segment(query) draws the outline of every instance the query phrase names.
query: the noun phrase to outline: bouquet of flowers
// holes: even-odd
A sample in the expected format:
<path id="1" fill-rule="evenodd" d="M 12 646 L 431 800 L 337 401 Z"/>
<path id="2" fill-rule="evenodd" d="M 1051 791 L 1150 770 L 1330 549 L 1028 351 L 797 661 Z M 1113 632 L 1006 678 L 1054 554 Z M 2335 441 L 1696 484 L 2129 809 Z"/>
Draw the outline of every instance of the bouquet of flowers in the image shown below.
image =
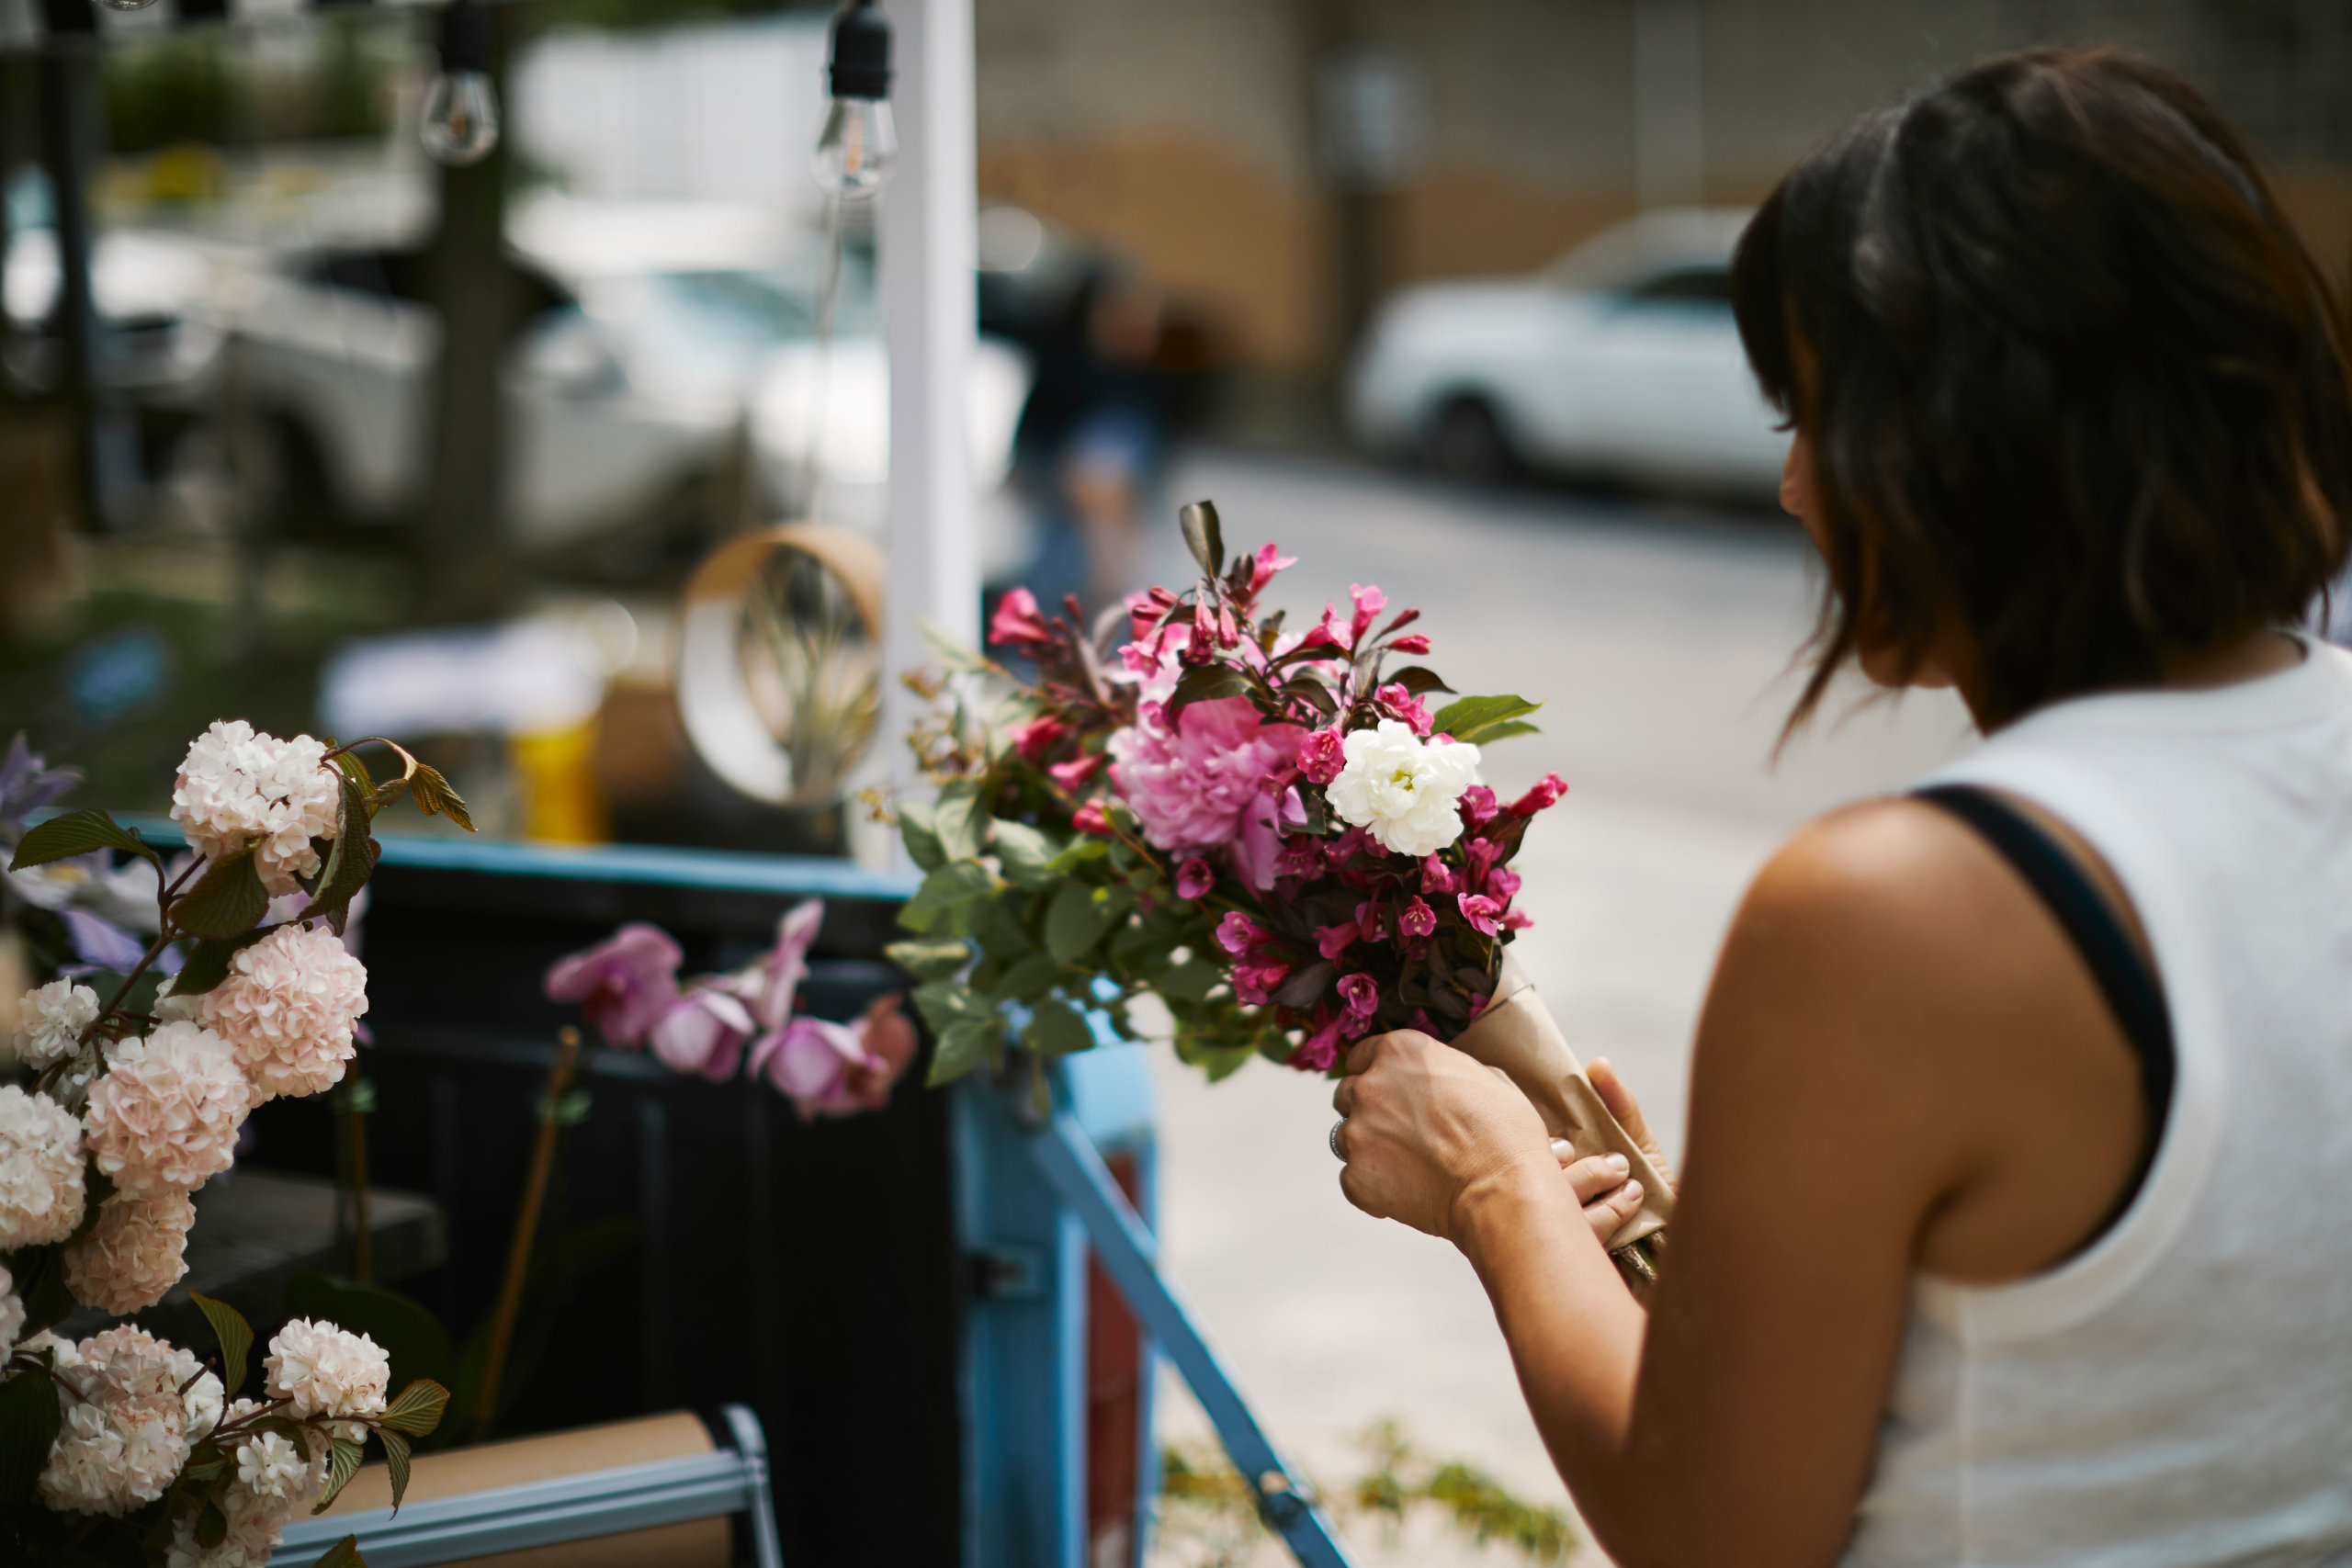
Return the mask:
<path id="1" fill-rule="evenodd" d="M 1035 669 L 1027 681 L 977 655 L 956 656 L 957 669 L 1014 688 L 983 722 L 967 694 L 912 736 L 919 758 L 941 784 L 935 802 L 900 807 L 903 840 L 927 877 L 900 917 L 916 937 L 890 950 L 922 981 L 915 1003 L 938 1037 L 933 1083 L 1000 1062 L 1011 1038 L 1041 1060 L 1092 1045 L 1097 1026 L 1136 1036 L 1129 1005 L 1148 995 L 1166 1004 L 1179 1055 L 1220 1078 L 1257 1055 L 1304 1071 L 1336 1072 L 1349 1043 L 1374 1032 L 1413 1027 L 1498 1060 L 1584 1154 L 1634 1147 L 1585 1084 L 1581 1099 L 1554 1082 L 1582 1073 L 1504 956 L 1528 918 L 1514 906 L 1521 878 L 1511 865 L 1532 821 L 1566 790 L 1555 773 L 1508 802 L 1480 781 L 1481 747 L 1530 731 L 1538 704 L 1512 694 L 1458 696 L 1431 666 L 1418 614 L 1364 585 L 1295 631 L 1260 603 L 1286 559 L 1272 546 L 1228 558 L 1214 507 L 1185 506 L 1181 527 L 1202 576 L 1182 593 L 1157 587 L 1089 629 L 1074 603 L 1049 618 L 1023 590 L 1007 594 L 990 622 L 988 640 Z M 1600 1113 L 1580 1126 L 1549 1104 L 1568 1099 Z"/>
<path id="2" fill-rule="evenodd" d="M 50 1331 L 80 1303 L 119 1316 L 154 1305 L 183 1277 L 194 1190 L 233 1165 L 238 1131 L 252 1109 L 273 1097 L 314 1095 L 342 1079 L 367 1003 L 365 969 L 342 941 L 346 920 L 377 861 L 373 817 L 402 795 L 469 828 L 463 804 L 438 773 L 397 747 L 401 774 L 379 784 L 354 750 L 302 736 L 285 741 L 232 720 L 215 723 L 191 745 L 175 783 L 172 813 L 193 852 L 170 863 L 137 833 L 93 807 L 22 828 L 27 802 L 51 800 L 74 781 L 17 748 L 0 779 L 0 818 L 13 841 L 8 886 L 40 908 L 85 913 L 59 889 L 101 887 L 114 905 L 132 882 L 152 889 L 153 915 L 90 930 L 66 923 L 81 963 L 21 998 L 15 1056 L 31 1082 L 0 1084 L 0 1539 L 25 1560 L 136 1561 L 186 1568 L 243 1568 L 266 1562 L 296 1506 L 322 1509 L 357 1469 L 371 1434 L 384 1450 L 396 1498 L 406 1483 L 410 1441 L 435 1428 L 447 1393 L 424 1379 L 388 1398 L 389 1359 L 369 1338 L 307 1319 L 289 1323 L 270 1344 L 263 1398 L 238 1399 L 254 1334 L 232 1307 L 198 1296 L 219 1342 L 213 1365 L 127 1324 L 74 1343 Z M 359 1561 L 348 1540 L 328 1555 L 340 1565 Z M 116 969 L 106 997 L 83 980 Z M 153 935 L 118 953 L 126 927 Z"/>

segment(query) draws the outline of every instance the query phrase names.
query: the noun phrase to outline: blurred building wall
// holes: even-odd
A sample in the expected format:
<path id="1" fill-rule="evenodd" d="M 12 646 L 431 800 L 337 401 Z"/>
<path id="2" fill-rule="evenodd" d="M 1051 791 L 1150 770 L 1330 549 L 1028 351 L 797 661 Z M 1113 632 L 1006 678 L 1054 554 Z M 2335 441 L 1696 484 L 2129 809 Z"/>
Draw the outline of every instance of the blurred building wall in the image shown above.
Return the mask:
<path id="1" fill-rule="evenodd" d="M 1637 207 L 1642 190 L 1690 189 L 1711 202 L 1752 203 L 1814 142 L 1852 114 L 1984 54 L 2043 43 L 2114 43 L 2143 51 L 2195 78 L 2267 147 L 2284 200 L 2339 278 L 2352 261 L 2352 5 L 2344 0 L 977 0 L 982 195 L 1018 203 L 1125 251 L 1160 285 L 1219 322 L 1239 364 L 1296 376 L 1329 372 L 1344 351 L 1350 265 L 1339 253 L 1343 233 L 1372 250 L 1360 267 L 1374 294 L 1422 278 L 1530 270 Z M 1370 180 L 1331 167 L 1316 85 L 1334 58 L 1370 53 L 1384 59 L 1418 99 L 1415 142 L 1395 166 Z M 1699 106 L 1688 149 L 1657 145 L 1680 126 L 1686 101 Z"/>

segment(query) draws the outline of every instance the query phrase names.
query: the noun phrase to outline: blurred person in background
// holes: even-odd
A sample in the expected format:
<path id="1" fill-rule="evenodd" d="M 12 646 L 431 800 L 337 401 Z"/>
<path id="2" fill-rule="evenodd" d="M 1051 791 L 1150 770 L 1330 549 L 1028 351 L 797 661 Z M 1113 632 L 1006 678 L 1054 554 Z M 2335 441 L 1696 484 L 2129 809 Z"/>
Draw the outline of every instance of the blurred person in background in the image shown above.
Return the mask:
<path id="1" fill-rule="evenodd" d="M 1124 268 L 1100 264 L 1085 272 L 1063 307 L 1031 341 L 1036 375 L 1015 436 L 1016 475 L 1037 523 L 1038 553 L 1020 579 L 1049 613 L 1058 609 L 1065 594 L 1075 594 L 1091 614 L 1135 589 L 1143 517 L 1155 507 L 1168 439 L 1168 395 L 1155 363 L 1161 333 L 1161 304 L 1159 296 Z"/>
<path id="2" fill-rule="evenodd" d="M 2186 81 L 2125 56 L 2060 51 L 1999 57 L 1849 126 L 1789 175 L 1747 230 L 1734 270 L 1739 324 L 1753 368 L 1794 430 L 1782 491 L 1829 569 L 1800 723 L 1849 663 L 1883 686 L 1956 686 L 1986 739 L 1915 794 L 1853 805 L 1800 831 L 1761 872 L 1727 934 L 1698 1031 L 1686 1173 L 1654 1296 L 1636 1301 L 1599 1244 L 1637 1204 L 1598 1159 L 1561 1171 L 1531 1104 L 1473 1059 L 1411 1031 L 1361 1042 L 1336 1096 L 1349 1198 L 1458 1245 L 1490 1293 L 1538 1427 L 1600 1544 L 1622 1564 L 2202 1568 L 2352 1560 L 2352 657 L 2299 629 L 2345 561 L 2352 496 L 2352 397 L 2341 316 L 2242 138 Z M 1646 1141 L 1625 1086 L 1596 1064 L 1596 1085 Z"/>

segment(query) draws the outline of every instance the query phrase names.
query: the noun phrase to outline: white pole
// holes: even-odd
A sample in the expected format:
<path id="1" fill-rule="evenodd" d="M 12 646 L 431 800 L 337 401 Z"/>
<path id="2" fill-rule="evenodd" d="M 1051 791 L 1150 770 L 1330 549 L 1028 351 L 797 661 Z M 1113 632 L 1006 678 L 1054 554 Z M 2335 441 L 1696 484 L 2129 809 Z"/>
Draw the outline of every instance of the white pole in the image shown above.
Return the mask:
<path id="1" fill-rule="evenodd" d="M 881 193 L 878 231 L 881 299 L 890 374 L 889 467 L 886 536 L 889 563 L 884 629 L 884 684 L 877 750 L 890 783 L 904 785 L 914 774 L 904 736 L 920 705 L 899 677 L 936 662 L 921 631 L 925 620 L 965 645 L 978 646 L 980 558 L 967 432 L 968 370 L 976 332 L 975 234 L 976 190 L 972 0 L 883 0 L 893 30 L 895 75 L 890 96 L 900 150 L 895 175 Z"/>

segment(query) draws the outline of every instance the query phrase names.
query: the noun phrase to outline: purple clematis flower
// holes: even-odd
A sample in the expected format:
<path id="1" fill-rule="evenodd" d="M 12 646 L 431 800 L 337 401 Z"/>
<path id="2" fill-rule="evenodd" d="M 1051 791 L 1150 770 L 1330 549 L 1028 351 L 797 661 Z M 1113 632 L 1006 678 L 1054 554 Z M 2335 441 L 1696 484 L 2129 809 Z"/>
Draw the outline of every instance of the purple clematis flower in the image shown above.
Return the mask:
<path id="1" fill-rule="evenodd" d="M 78 958 L 85 964 L 113 973 L 126 975 L 137 967 L 146 953 L 146 944 L 99 917 L 81 909 L 69 908 L 59 912 Z"/>
<path id="2" fill-rule="evenodd" d="M 72 768 L 49 769 L 43 757 L 32 753 L 21 731 L 12 739 L 5 761 L 0 761 L 0 839 L 13 843 L 24 829 L 24 819 L 30 812 L 54 801 L 75 787 L 83 778 L 79 771 Z"/>
<path id="3" fill-rule="evenodd" d="M 775 944 L 760 974 L 760 994 L 752 1002 L 760 1030 L 770 1032 L 782 1028 L 790 1018 L 798 983 L 808 976 L 807 955 L 821 926 L 825 911 L 822 900 L 808 899 L 790 909 L 780 919 Z"/>
<path id="4" fill-rule="evenodd" d="M 751 1012 L 737 997 L 715 988 L 698 987 L 689 990 L 667 1007 L 650 1026 L 647 1038 L 653 1054 L 676 1073 L 696 1072 L 716 1082 L 732 1077 L 741 1059 L 743 1045 L 757 1027 Z"/>
<path id="5" fill-rule="evenodd" d="M 916 1054 L 916 1036 L 911 1023 L 899 1010 L 899 999 L 894 993 L 876 999 L 861 1018 L 849 1025 L 806 1017 L 795 1019 L 754 1045 L 749 1068 L 753 1076 L 765 1076 L 777 1091 L 788 1097 L 804 1122 L 818 1116 L 842 1116 L 880 1108 L 887 1103 L 891 1088 Z"/>
<path id="6" fill-rule="evenodd" d="M 545 993 L 551 1001 L 581 1003 L 587 1019 L 611 1045 L 634 1049 L 642 1045 L 653 1026 L 680 999 L 676 973 L 683 960 L 682 951 L 667 934 L 647 922 L 631 922 L 621 927 L 604 943 L 558 961 L 546 974 Z"/>

